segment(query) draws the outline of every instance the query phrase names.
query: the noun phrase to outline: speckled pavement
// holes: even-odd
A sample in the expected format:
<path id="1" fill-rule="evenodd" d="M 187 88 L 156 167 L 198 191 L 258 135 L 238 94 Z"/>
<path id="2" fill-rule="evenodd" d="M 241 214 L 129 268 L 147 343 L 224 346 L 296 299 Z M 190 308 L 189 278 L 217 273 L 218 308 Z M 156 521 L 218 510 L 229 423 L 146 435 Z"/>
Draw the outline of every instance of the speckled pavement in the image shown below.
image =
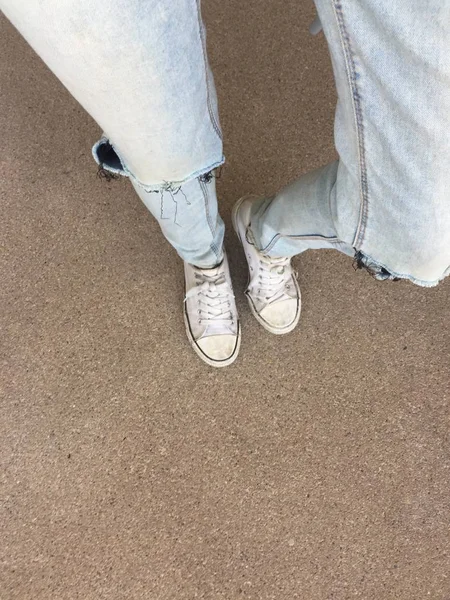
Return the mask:
<path id="1" fill-rule="evenodd" d="M 127 181 L 99 181 L 89 149 L 100 133 L 97 126 L 52 75 L 7 21 L 0 20 L 0 85 L 1 202 L 0 239 L 1 399 L 0 600 L 351 600 L 450 600 L 449 307 L 450 281 L 428 290 L 405 283 L 380 283 L 353 269 L 351 259 L 329 251 L 309 252 L 296 260 L 303 296 L 303 318 L 297 331 L 285 337 L 270 336 L 253 320 L 242 293 L 246 279 L 244 260 L 230 225 L 231 206 L 245 193 L 269 194 L 300 174 L 333 159 L 334 86 L 325 40 L 307 33 L 315 12 L 310 2 L 287 0 L 275 11 L 273 2 L 203 0 L 210 55 L 217 82 L 228 162 L 219 182 L 221 210 L 228 227 L 227 243 L 243 328 L 241 355 L 233 366 L 219 371 L 205 366 L 190 349 L 182 322 L 182 265 Z"/>

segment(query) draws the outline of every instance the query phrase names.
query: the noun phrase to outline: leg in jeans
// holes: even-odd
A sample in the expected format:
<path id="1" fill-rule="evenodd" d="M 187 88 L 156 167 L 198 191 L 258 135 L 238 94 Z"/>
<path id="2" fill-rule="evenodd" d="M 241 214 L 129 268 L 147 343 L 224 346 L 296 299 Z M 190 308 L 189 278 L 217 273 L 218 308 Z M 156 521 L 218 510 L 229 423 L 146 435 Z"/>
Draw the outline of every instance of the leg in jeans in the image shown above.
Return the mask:
<path id="1" fill-rule="evenodd" d="M 214 84 L 206 56 L 205 33 L 200 14 L 200 0 L 95 0 L 0 0 L 0 8 L 67 88 L 99 124 L 105 133 L 92 151 L 102 171 L 129 177 L 136 191 L 160 224 L 164 234 L 185 261 L 186 287 L 185 319 L 189 338 L 196 352 L 209 364 L 224 366 L 236 358 L 239 347 L 239 327 L 223 245 L 224 225 L 218 213 L 213 170 L 223 163 L 222 142 Z"/>
<path id="2" fill-rule="evenodd" d="M 450 272 L 450 4 L 444 0 L 411 3 L 404 0 L 366 0 L 359 2 L 344 0 L 315 0 L 330 50 L 339 98 L 336 115 L 335 138 L 339 161 L 302 177 L 278 193 L 275 197 L 254 202 L 251 209 L 251 229 L 256 246 L 267 255 L 291 257 L 311 248 L 335 248 L 353 256 L 379 279 L 405 278 L 425 287 L 435 285 Z"/>
<path id="3" fill-rule="evenodd" d="M 208 185 L 207 195 L 196 178 L 210 172 L 223 162 L 221 133 L 218 120 L 215 90 L 205 53 L 205 38 L 198 0 L 161 1 L 109 0 L 0 0 L 0 7 L 54 73 L 99 124 L 105 133 L 101 140 L 94 146 L 94 156 L 104 169 L 128 176 L 147 206 L 160 223 L 165 234 L 184 259 L 203 267 L 210 267 L 220 262 L 224 227 L 218 214 L 214 185 Z M 172 206 L 177 201 L 179 212 L 176 220 Z"/>

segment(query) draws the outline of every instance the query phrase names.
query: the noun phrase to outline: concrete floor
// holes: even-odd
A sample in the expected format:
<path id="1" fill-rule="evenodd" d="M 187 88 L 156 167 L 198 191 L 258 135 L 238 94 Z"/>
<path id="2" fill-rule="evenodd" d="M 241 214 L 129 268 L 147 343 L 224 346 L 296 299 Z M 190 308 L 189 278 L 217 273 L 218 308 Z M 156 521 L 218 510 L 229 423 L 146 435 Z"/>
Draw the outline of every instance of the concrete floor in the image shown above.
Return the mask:
<path id="1" fill-rule="evenodd" d="M 89 148 L 99 135 L 98 128 L 4 19 L 0 22 L 1 240 L 1 419 L 2 433 L 1 600 L 181 600 L 202 599 L 347 600 L 446 600 L 450 599 L 449 341 L 450 281 L 428 291 L 406 283 L 379 283 L 363 272 L 354 272 L 350 259 L 333 252 L 311 252 L 296 260 L 303 292 L 304 312 L 300 328 L 287 337 L 269 336 L 252 318 L 241 293 L 247 277 L 240 250 L 231 232 L 228 241 L 244 335 L 240 358 L 234 366 L 220 371 L 205 367 L 189 348 L 182 321 L 182 266 L 126 180 L 109 183 L 97 179 Z M 335 93 L 325 40 L 307 33 L 314 11 L 309 2 L 286 0 L 278 11 L 271 2 L 204 0 L 204 14 L 209 30 L 210 55 L 218 86 L 228 162 L 220 183 L 221 211 L 229 225 L 231 205 L 243 193 L 269 194 L 296 176 L 332 159 Z"/>

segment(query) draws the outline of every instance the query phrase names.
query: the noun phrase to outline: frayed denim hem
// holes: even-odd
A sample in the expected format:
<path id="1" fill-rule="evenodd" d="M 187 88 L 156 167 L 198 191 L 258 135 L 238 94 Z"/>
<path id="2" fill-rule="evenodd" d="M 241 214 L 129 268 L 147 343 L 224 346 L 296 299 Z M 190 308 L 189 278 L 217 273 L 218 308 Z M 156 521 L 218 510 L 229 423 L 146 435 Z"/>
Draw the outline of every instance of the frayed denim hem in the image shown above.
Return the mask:
<path id="1" fill-rule="evenodd" d="M 391 281 L 407 280 L 418 286 L 430 288 L 436 286 L 450 274 L 450 267 L 447 268 L 443 275 L 439 279 L 432 281 L 420 280 L 411 275 L 399 273 L 391 271 L 384 265 L 376 261 L 371 257 L 358 250 L 355 255 L 354 265 L 355 269 L 363 269 L 370 273 L 375 279 L 382 281 L 390 280 Z"/>
<path id="2" fill-rule="evenodd" d="M 92 154 L 96 162 L 99 166 L 98 172 L 98 176 L 109 181 L 123 176 L 132 179 L 135 184 L 147 192 L 155 192 L 175 190 L 185 183 L 197 178 L 206 177 L 213 171 L 225 163 L 225 158 L 223 155 L 220 160 L 192 174 L 180 181 L 163 181 L 158 184 L 146 184 L 142 182 L 131 173 L 126 166 L 118 151 L 107 137 L 103 137 L 95 143 L 92 149 Z"/>

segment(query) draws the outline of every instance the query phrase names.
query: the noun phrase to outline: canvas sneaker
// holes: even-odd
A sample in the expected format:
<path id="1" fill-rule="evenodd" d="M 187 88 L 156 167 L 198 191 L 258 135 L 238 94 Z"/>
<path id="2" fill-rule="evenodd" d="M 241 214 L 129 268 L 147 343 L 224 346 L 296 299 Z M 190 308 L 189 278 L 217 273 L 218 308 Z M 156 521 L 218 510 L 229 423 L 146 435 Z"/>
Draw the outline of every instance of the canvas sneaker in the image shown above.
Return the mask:
<path id="1" fill-rule="evenodd" d="M 285 334 L 291 332 L 297 325 L 300 317 L 301 307 L 301 296 L 296 274 L 292 269 L 290 257 L 271 257 L 267 256 L 256 248 L 250 226 L 250 218 L 253 199 L 244 197 L 235 204 L 232 216 L 234 228 L 243 246 L 249 270 L 249 279 L 245 293 L 254 316 L 265 329 L 274 334 Z"/>
<path id="2" fill-rule="evenodd" d="M 223 260 L 217 267 L 209 269 L 203 269 L 184 262 L 186 293 L 184 307 L 184 315 L 187 335 L 194 350 L 202 360 L 211 366 L 218 367 L 228 366 L 235 361 L 239 352 L 241 337 L 240 325 L 234 298 L 227 257 L 225 253 Z"/>

